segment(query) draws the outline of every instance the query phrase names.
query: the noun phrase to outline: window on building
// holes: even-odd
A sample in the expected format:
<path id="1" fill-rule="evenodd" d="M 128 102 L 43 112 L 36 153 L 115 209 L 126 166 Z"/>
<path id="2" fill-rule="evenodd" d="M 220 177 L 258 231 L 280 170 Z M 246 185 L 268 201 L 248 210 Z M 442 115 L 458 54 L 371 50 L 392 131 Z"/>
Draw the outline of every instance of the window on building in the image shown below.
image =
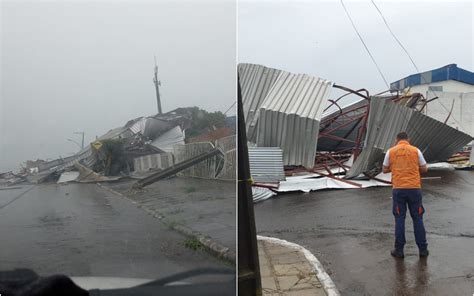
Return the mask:
<path id="1" fill-rule="evenodd" d="M 429 91 L 438 91 L 442 92 L 443 90 L 443 86 L 429 86 Z"/>

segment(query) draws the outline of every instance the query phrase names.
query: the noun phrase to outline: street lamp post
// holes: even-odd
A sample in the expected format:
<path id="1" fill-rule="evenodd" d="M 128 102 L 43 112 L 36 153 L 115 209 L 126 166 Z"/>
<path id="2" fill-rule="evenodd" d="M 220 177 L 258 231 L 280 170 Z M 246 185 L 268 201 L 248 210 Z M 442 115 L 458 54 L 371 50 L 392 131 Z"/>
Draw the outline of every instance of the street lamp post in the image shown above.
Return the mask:
<path id="1" fill-rule="evenodd" d="M 82 149 L 81 145 L 77 142 L 73 140 L 68 138 L 67 141 L 69 141 L 75 144 L 81 149 Z"/>

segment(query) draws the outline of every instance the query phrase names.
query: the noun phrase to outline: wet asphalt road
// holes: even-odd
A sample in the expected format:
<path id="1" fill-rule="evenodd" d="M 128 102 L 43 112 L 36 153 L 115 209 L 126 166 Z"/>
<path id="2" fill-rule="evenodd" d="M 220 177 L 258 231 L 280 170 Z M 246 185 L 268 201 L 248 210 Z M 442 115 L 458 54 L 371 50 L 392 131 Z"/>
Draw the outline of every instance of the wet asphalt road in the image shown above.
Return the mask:
<path id="1" fill-rule="evenodd" d="M 19 268 L 31 268 L 41 275 L 47 275 L 55 273 L 62 273 L 72 276 L 101 276 L 147 278 L 158 278 L 179 272 L 202 267 L 223 267 L 227 265 L 204 251 L 193 251 L 184 246 L 185 237 L 163 226 L 157 219 L 147 215 L 128 200 L 116 196 L 93 184 L 78 184 L 60 185 L 23 186 L 21 190 L 0 190 L 0 270 Z"/>
<path id="2" fill-rule="evenodd" d="M 391 189 L 387 187 L 347 190 L 333 190 L 319 191 L 305 194 L 301 193 L 282 194 L 277 197 L 255 205 L 255 211 L 258 233 L 288 240 L 304 246 L 316 255 L 332 278 L 342 295 L 474 295 L 474 171 L 431 171 L 428 176 L 441 176 L 441 179 L 425 180 L 423 186 L 423 200 L 426 210 L 425 219 L 430 255 L 427 260 L 419 259 L 418 250 L 414 241 L 411 218 L 407 215 L 406 226 L 407 245 L 405 247 L 405 260 L 396 260 L 388 254 L 394 243 L 394 220 L 391 210 Z"/>

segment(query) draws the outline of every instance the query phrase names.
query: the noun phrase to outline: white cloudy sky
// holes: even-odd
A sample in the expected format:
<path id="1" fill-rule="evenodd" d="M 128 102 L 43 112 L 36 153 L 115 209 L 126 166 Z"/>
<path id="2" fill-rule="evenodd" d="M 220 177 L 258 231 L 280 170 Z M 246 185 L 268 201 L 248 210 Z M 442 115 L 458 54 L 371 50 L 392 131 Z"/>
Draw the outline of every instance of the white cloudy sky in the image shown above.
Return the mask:
<path id="1" fill-rule="evenodd" d="M 65 139 L 70 138 L 81 141 L 74 131 L 86 131 L 86 143 L 112 128 L 117 127 L 136 117 L 155 114 L 157 109 L 153 80 L 153 55 L 157 54 L 161 83 L 162 104 L 165 112 L 178 107 L 197 106 L 210 111 L 225 111 L 235 100 L 236 20 L 236 3 L 232 1 L 95 1 L 29 1 L 1 0 L 1 45 L 0 140 L 0 171 L 17 167 L 19 163 L 27 159 L 65 157 L 77 151 L 77 147 Z"/>
<path id="2" fill-rule="evenodd" d="M 366 88 L 372 93 L 387 90 L 386 86 L 357 36 L 339 1 L 240 1 L 238 8 L 238 62 L 252 62 L 293 72 L 312 74 L 355 89 Z M 388 1 L 374 0 L 384 15 L 392 29 L 411 55 L 420 70 L 425 71 L 454 63 L 463 68 L 474 72 L 473 1 Z M 393 82 L 416 72 L 409 59 L 390 34 L 377 11 L 370 0 L 351 1 L 344 2 L 357 27 L 389 83 Z"/>

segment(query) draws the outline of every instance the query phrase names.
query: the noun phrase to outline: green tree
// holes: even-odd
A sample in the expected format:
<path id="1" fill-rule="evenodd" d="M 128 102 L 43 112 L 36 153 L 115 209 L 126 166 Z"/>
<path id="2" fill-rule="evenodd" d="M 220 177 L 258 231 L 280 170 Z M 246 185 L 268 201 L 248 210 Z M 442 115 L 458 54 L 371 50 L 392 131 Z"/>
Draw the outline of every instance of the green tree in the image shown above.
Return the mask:
<path id="1" fill-rule="evenodd" d="M 215 129 L 220 128 L 225 126 L 226 122 L 225 120 L 226 118 L 225 114 L 219 111 L 215 112 L 207 112 L 206 110 L 200 109 L 197 107 L 192 107 L 187 109 L 191 112 L 191 127 L 186 130 L 186 137 L 188 138 L 196 136 L 207 133 Z"/>

